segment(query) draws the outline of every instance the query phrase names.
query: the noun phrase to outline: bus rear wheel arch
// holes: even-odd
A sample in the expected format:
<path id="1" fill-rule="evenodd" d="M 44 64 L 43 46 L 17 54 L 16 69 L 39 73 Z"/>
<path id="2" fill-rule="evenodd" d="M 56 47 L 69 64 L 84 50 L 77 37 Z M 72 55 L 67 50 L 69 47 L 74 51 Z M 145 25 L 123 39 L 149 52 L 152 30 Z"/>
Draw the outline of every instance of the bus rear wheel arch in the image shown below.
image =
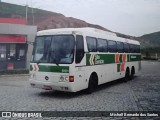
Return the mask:
<path id="1" fill-rule="evenodd" d="M 98 84 L 98 76 L 96 72 L 93 72 L 90 76 L 88 84 L 87 93 L 90 94 L 97 88 Z"/>

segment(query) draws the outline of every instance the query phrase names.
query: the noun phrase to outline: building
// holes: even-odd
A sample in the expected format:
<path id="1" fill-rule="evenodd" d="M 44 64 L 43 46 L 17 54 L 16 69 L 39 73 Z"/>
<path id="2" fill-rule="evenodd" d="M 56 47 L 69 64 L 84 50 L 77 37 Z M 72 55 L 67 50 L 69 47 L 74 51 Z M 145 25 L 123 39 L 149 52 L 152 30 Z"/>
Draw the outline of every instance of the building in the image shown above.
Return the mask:
<path id="1" fill-rule="evenodd" d="M 29 68 L 29 63 L 31 59 L 31 57 L 33 46 L 33 45 L 29 44 L 34 42 L 34 41 L 37 30 L 37 28 L 38 27 L 34 26 L 27 25 L 27 21 L 22 19 L 6 18 L 0 18 L 0 71 L 18 69 L 24 69 Z"/>

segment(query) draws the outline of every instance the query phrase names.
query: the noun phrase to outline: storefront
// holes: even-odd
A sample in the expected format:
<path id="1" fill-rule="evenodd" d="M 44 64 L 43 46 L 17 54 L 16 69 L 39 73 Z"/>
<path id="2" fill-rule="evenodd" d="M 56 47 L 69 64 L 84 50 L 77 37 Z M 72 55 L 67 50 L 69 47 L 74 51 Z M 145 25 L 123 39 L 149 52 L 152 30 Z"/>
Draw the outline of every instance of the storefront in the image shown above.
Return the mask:
<path id="1" fill-rule="evenodd" d="M 37 28 L 36 26 L 32 26 L 19 24 L 14 24 L 0 23 L 0 71 L 18 69 L 24 69 L 29 68 L 29 62 L 31 59 L 31 55 L 33 47 L 32 45 L 28 44 L 34 42 L 34 39 L 36 34 Z M 1 23 L 1 19 L 0 21 Z M 20 21 L 19 23 L 21 23 Z"/>

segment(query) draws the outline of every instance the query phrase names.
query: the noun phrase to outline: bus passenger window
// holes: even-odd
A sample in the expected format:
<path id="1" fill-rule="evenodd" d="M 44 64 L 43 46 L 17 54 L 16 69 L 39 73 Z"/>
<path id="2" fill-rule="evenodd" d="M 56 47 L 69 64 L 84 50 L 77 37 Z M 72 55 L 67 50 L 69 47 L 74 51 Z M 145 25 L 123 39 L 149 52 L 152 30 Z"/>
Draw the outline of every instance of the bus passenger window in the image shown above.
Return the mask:
<path id="1" fill-rule="evenodd" d="M 128 43 L 124 43 L 124 51 L 125 53 L 129 53 L 129 44 Z"/>
<path id="2" fill-rule="evenodd" d="M 79 35 L 77 35 L 76 38 L 76 63 L 80 63 L 84 56 L 84 47 L 83 36 Z"/>
<path id="3" fill-rule="evenodd" d="M 137 53 L 140 53 L 140 45 L 136 45 L 137 51 Z"/>
<path id="4" fill-rule="evenodd" d="M 124 46 L 122 42 L 117 42 L 117 52 L 121 53 L 124 52 Z"/>
<path id="5" fill-rule="evenodd" d="M 133 44 L 129 44 L 130 52 L 130 53 L 134 53 L 134 45 Z"/>
<path id="6" fill-rule="evenodd" d="M 96 52 L 97 50 L 97 45 L 96 40 L 97 42 L 96 38 L 90 37 L 86 37 L 86 38 L 88 49 L 89 52 Z"/>
<path id="7" fill-rule="evenodd" d="M 100 52 L 107 52 L 107 40 L 101 39 L 97 39 L 97 51 Z"/>
<path id="8" fill-rule="evenodd" d="M 109 40 L 108 43 L 108 52 L 116 52 L 117 50 L 116 42 L 114 41 Z"/>

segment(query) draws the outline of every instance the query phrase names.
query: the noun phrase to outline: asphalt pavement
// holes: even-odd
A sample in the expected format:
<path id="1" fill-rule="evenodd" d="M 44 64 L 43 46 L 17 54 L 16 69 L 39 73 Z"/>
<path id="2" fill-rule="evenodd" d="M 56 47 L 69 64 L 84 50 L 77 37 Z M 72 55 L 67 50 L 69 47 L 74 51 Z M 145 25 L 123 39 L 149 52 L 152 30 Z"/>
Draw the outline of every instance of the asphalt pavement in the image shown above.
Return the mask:
<path id="1" fill-rule="evenodd" d="M 28 81 L 29 77 L 28 75 L 16 75 L 0 76 L 0 111 L 74 111 L 131 111 L 160 111 L 160 62 L 150 61 L 142 61 L 142 70 L 137 74 L 133 80 L 127 82 L 123 82 L 120 80 L 112 82 L 99 86 L 95 92 L 91 94 L 86 94 L 84 90 L 77 93 L 69 93 L 63 92 L 47 91 L 39 89 L 31 88 Z M 54 117 L 52 118 L 37 118 L 37 120 L 42 119 L 73 119 L 102 119 L 122 119 L 121 117 L 66 117 L 68 118 L 62 117 Z M 123 119 L 136 119 L 136 120 L 141 119 L 160 119 L 159 117 L 135 117 L 129 118 L 124 116 Z M 16 120 L 18 118 L 11 118 Z M 18 119 L 24 119 L 23 117 Z M 24 118 L 27 119 L 29 118 Z"/>

